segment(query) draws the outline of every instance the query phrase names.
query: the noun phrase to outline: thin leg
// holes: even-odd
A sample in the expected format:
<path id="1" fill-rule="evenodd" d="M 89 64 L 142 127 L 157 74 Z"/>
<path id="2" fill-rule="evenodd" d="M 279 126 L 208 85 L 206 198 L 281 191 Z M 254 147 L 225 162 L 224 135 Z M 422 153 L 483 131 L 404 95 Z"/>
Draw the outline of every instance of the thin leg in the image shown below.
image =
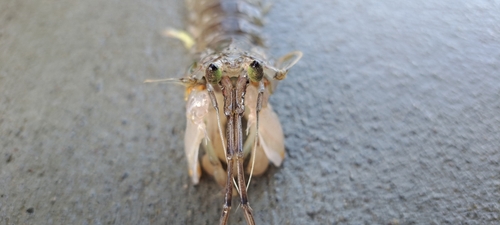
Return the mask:
<path id="1" fill-rule="evenodd" d="M 263 94 L 265 89 L 263 81 L 260 81 L 259 84 L 258 96 L 257 100 L 256 111 L 256 131 L 254 141 L 254 145 L 252 150 L 251 159 L 252 163 L 251 170 L 248 181 L 247 186 L 248 187 L 252 178 L 254 168 L 255 160 L 255 156 L 259 142 L 259 114 L 262 108 L 262 102 Z"/>
<path id="2" fill-rule="evenodd" d="M 234 126 L 233 115 L 230 116 L 227 122 L 227 127 L 226 131 L 227 143 L 228 144 L 226 152 L 227 168 L 227 177 L 225 191 L 225 198 L 224 202 L 223 209 L 220 221 L 220 225 L 226 225 L 229 217 L 229 213 L 231 208 L 232 196 L 232 191 L 233 169 L 234 157 L 233 159 L 235 145 L 234 140 Z"/>
<path id="3" fill-rule="evenodd" d="M 234 138 L 236 162 L 237 171 L 238 179 L 238 183 L 240 198 L 241 205 L 243 209 L 247 225 L 255 225 L 251 207 L 249 206 L 248 199 L 246 183 L 244 173 L 243 160 L 243 133 L 242 124 L 241 120 L 245 110 L 244 102 L 244 98 L 248 81 L 247 77 L 239 77 L 235 87 L 234 104 L 236 107 L 234 110 Z"/>
<path id="4" fill-rule="evenodd" d="M 225 198 L 224 202 L 223 209 L 220 220 L 220 225 L 226 225 L 229 217 L 229 213 L 231 209 L 232 195 L 232 178 L 233 174 L 232 173 L 232 169 L 228 169 L 233 167 L 233 161 L 232 159 L 227 161 L 228 165 L 227 173 L 228 175 L 226 182 Z"/>
<path id="5" fill-rule="evenodd" d="M 241 205 L 245 214 L 244 214 L 248 225 L 255 225 L 255 222 L 253 216 L 251 207 L 249 206 L 248 199 L 246 184 L 244 173 L 243 160 L 243 150 L 242 132 L 241 119 L 242 115 L 240 114 L 234 117 L 235 120 L 236 148 L 237 146 L 236 159 L 238 178 L 238 184 L 240 191 L 240 197 Z"/>
<path id="6" fill-rule="evenodd" d="M 220 225 L 226 225 L 229 217 L 229 213 L 231 209 L 232 195 L 233 168 L 234 160 L 233 156 L 235 151 L 235 143 L 234 120 L 233 106 L 234 98 L 234 92 L 230 81 L 226 76 L 221 80 L 222 92 L 224 99 L 224 113 L 227 118 L 226 131 L 227 147 L 225 152 L 226 156 L 227 168 L 227 176 L 225 190 L 225 196 L 224 200 L 223 209 L 220 219 Z"/>
<path id="7" fill-rule="evenodd" d="M 207 84 L 207 89 L 213 106 L 216 112 L 217 123 L 220 137 L 221 138 L 221 142 L 223 146 L 223 150 L 226 155 L 226 147 L 224 141 L 224 137 L 222 133 L 220 117 L 218 104 L 214 93 L 214 89 L 212 85 L 211 84 Z"/>

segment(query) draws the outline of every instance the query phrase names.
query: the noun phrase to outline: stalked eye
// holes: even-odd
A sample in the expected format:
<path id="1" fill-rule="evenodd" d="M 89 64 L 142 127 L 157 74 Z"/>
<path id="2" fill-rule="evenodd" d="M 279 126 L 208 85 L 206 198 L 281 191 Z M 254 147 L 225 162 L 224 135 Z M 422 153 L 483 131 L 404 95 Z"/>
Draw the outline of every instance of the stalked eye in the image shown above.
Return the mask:
<path id="1" fill-rule="evenodd" d="M 247 71 L 248 71 L 248 74 L 251 81 L 255 82 L 259 82 L 262 78 L 264 73 L 263 72 L 263 68 L 261 64 L 256 61 L 253 61 L 250 65 Z"/>
<path id="2" fill-rule="evenodd" d="M 208 82 L 214 84 L 218 83 L 221 79 L 222 73 L 220 69 L 215 65 L 214 64 L 211 64 L 207 67 L 206 71 L 206 75 L 205 75 Z"/>

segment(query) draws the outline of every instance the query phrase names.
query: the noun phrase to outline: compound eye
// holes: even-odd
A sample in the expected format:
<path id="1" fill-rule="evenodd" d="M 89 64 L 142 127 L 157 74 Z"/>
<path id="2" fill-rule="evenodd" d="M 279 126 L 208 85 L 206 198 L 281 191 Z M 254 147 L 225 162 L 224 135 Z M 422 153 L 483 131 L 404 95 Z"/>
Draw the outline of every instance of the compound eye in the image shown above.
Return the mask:
<path id="1" fill-rule="evenodd" d="M 219 83 L 219 82 L 221 79 L 222 74 L 221 69 L 216 66 L 217 65 L 211 64 L 207 67 L 206 71 L 206 75 L 205 76 L 208 82 L 214 84 Z"/>
<path id="2" fill-rule="evenodd" d="M 247 70 L 249 77 L 252 82 L 258 82 L 262 79 L 263 75 L 264 74 L 262 65 L 258 62 L 254 60 L 250 65 L 248 69 Z"/>

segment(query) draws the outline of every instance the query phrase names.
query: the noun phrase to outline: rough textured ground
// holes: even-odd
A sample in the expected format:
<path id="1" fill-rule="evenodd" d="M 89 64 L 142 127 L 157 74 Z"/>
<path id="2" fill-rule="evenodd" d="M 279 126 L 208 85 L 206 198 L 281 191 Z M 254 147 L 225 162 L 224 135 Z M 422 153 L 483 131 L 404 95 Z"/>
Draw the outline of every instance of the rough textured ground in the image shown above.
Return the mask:
<path id="1" fill-rule="evenodd" d="M 271 54 L 277 56 L 296 49 L 304 51 L 304 58 L 281 84 L 272 101 L 281 119 L 286 137 L 287 159 L 281 168 L 272 168 L 265 176 L 255 179 L 250 188 L 250 199 L 258 224 L 500 224 L 500 5 L 495 1 L 430 1 L 289 1 L 276 1 L 268 17 L 266 33 L 270 38 Z M 0 224 L 216 224 L 222 205 L 221 190 L 211 178 L 205 177 L 197 187 L 190 184 L 183 152 L 184 106 L 182 88 L 174 85 L 146 85 L 141 82 L 148 78 L 175 77 L 187 67 L 189 58 L 179 41 L 163 38 L 159 33 L 166 27 L 183 28 L 184 7 L 182 1 L 16 0 L 1 0 L 0 9 Z M 243 224 L 242 210 L 232 210 L 231 224 Z"/>

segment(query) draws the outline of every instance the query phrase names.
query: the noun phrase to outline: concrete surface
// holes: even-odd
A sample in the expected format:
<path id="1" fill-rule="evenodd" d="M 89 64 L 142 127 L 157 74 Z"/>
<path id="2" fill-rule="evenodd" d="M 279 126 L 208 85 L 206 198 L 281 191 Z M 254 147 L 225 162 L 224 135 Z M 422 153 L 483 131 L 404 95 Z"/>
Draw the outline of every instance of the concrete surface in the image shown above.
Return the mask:
<path id="1" fill-rule="evenodd" d="M 258 224 L 500 224 L 500 4 L 496 1 L 434 1 L 428 0 L 406 1 L 276 1 L 268 17 L 267 35 L 270 39 L 272 55 L 277 56 L 296 49 L 304 51 L 304 58 L 281 84 L 272 101 L 281 119 L 286 137 L 287 156 L 282 168 L 274 168 L 251 184 L 249 194 Z M 183 28 L 184 5 L 182 1 L 85 0 L 0 0 L 0 224 L 217 224 L 222 204 L 221 190 L 210 177 L 203 177 L 198 187 L 190 184 L 183 152 L 184 106 L 182 88 L 174 85 L 146 85 L 141 82 L 148 78 L 175 77 L 188 66 L 189 57 L 179 41 L 161 37 L 161 30 L 168 27 Z M 231 224 L 244 224 L 241 210 L 232 209 Z"/>

